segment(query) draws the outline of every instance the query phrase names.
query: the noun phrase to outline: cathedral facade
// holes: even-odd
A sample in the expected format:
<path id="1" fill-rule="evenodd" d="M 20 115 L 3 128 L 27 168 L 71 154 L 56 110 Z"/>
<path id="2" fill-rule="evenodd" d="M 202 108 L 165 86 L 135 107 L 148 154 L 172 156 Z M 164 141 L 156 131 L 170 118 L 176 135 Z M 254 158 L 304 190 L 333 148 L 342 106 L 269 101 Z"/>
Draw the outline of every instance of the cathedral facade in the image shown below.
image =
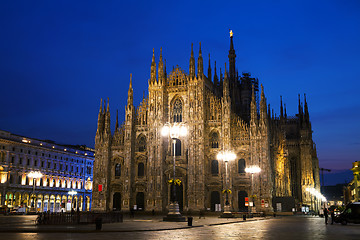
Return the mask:
<path id="1" fill-rule="evenodd" d="M 135 206 L 136 210 L 155 211 L 167 211 L 170 200 L 171 187 L 168 182 L 173 178 L 173 162 L 175 157 L 175 174 L 179 184 L 176 188 L 177 199 L 181 211 L 213 211 L 223 209 L 225 201 L 225 193 L 229 188 L 229 202 L 232 211 L 248 211 L 249 201 L 254 200 L 254 211 L 272 212 L 280 199 L 292 199 L 295 207 L 298 211 L 303 206 L 310 206 L 313 200 L 306 190 L 310 187 L 320 190 L 319 169 L 315 145 L 312 139 L 312 131 L 306 98 L 303 103 L 299 101 L 298 115 L 288 117 L 281 101 L 280 114 L 277 118 L 267 105 L 263 86 L 248 73 L 238 74 L 235 63 L 236 55 L 231 35 L 228 68 L 225 63 L 224 73 L 217 74 L 216 63 L 213 71 L 209 60 L 207 77 L 204 72 L 201 44 L 196 65 L 192 45 L 188 74 L 178 66 L 167 74 L 161 51 L 158 64 L 153 53 L 150 76 L 148 84 L 148 96 L 144 98 L 138 107 L 134 106 L 131 76 L 124 123 L 119 126 L 117 118 L 114 133 L 110 128 L 110 114 L 109 103 L 101 102 L 95 139 L 94 183 L 92 209 L 106 211 L 114 209 L 128 211 Z M 165 123 L 183 122 L 187 128 L 188 135 L 178 138 L 174 147 L 171 138 L 161 136 L 161 130 Z M 230 151 L 236 154 L 236 160 L 228 162 L 227 172 L 223 161 L 217 159 L 217 154 L 222 151 Z M 258 166 L 262 172 L 252 175 L 244 170 L 250 166 Z"/>

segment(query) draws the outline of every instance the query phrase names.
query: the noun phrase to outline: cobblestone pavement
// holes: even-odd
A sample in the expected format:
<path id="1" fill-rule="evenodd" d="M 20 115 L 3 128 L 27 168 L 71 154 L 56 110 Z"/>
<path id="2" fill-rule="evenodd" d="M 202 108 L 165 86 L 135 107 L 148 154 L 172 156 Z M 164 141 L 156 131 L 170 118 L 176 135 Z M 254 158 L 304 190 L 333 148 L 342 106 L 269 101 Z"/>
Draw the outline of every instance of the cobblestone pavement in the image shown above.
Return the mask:
<path id="1" fill-rule="evenodd" d="M 0 218 L 1 227 L 0 230 L 0 237 L 7 240 L 14 239 L 84 239 L 88 240 L 99 239 L 129 239 L 133 240 L 140 239 L 234 239 L 289 239 L 293 240 L 300 239 L 332 239 L 336 240 L 349 239 L 360 240 L 360 225 L 351 224 L 344 226 L 339 224 L 329 225 L 324 225 L 324 218 L 314 217 L 293 216 L 289 217 L 263 218 L 250 219 L 246 221 L 242 221 L 242 219 L 221 219 L 214 217 L 207 217 L 203 219 L 194 218 L 194 227 L 187 227 L 187 223 L 176 223 L 162 222 L 160 217 L 155 218 L 125 219 L 123 223 L 108 224 L 104 224 L 101 232 L 94 231 L 94 225 L 76 226 L 58 226 L 55 228 L 44 227 L 37 232 L 12 232 L 6 231 L 3 226 L 3 219 Z M 26 216 L 23 220 L 15 229 L 19 229 L 36 230 L 32 224 L 30 216 Z M 10 229 L 13 221 L 4 224 Z"/>

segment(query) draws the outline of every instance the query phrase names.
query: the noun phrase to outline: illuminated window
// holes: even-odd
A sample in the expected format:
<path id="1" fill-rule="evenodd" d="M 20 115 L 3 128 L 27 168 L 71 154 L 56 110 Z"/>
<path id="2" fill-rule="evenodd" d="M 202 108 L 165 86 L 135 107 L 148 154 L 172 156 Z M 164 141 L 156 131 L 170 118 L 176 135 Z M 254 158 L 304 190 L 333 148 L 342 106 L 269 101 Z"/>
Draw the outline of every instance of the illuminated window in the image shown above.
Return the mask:
<path id="1" fill-rule="evenodd" d="M 217 132 L 213 132 L 211 136 L 211 148 L 218 148 L 219 146 L 219 138 Z"/>
<path id="2" fill-rule="evenodd" d="M 138 150 L 139 152 L 143 152 L 146 151 L 146 141 L 145 136 L 141 136 L 140 138 L 139 136 L 138 143 Z"/>
<path id="3" fill-rule="evenodd" d="M 115 167 L 115 177 L 120 177 L 121 175 L 121 164 L 116 164 Z"/>
<path id="4" fill-rule="evenodd" d="M 212 160 L 211 165 L 211 174 L 213 175 L 217 175 L 219 174 L 219 170 L 218 161 L 216 160 Z"/>
<path id="5" fill-rule="evenodd" d="M 173 122 L 182 122 L 182 103 L 180 99 L 176 99 L 173 106 Z"/>
<path id="6" fill-rule="evenodd" d="M 243 159 L 239 159 L 238 162 L 238 173 L 245 173 L 245 168 L 246 164 L 245 166 L 245 160 Z"/>
<path id="7" fill-rule="evenodd" d="M 139 163 L 138 166 L 138 177 L 143 177 L 144 175 L 144 164 L 143 163 Z"/>

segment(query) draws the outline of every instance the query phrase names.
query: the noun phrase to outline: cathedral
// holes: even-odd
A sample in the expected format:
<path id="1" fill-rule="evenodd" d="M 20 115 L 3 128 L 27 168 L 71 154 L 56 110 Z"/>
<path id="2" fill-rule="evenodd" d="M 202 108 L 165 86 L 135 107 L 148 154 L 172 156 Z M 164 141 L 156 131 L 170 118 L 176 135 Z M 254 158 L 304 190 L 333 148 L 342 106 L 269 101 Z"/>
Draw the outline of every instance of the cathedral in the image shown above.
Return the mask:
<path id="1" fill-rule="evenodd" d="M 175 172 L 177 184 L 175 190 L 180 211 L 221 211 L 224 207 L 227 195 L 231 211 L 236 212 L 246 212 L 252 206 L 252 211 L 261 212 L 284 211 L 300 211 L 306 207 L 311 207 L 314 200 L 306 189 L 313 188 L 320 190 L 319 167 L 315 144 L 312 139 L 312 130 L 305 94 L 302 102 L 299 94 L 298 113 L 294 116 L 287 116 L 286 107 L 281 101 L 280 113 L 277 117 L 267 104 L 264 87 L 248 73 L 238 74 L 235 62 L 236 57 L 232 32 L 230 36 L 229 62 L 221 72 L 217 73 L 216 62 L 213 70 L 209 59 L 207 76 L 204 71 L 201 43 L 196 64 L 192 45 L 188 73 L 177 66 L 171 72 L 167 73 L 161 50 L 157 64 L 153 53 L 147 94 L 136 108 L 133 102 L 133 92 L 131 75 L 125 112 L 125 120 L 120 126 L 117 117 L 115 130 L 111 132 L 109 102 L 101 101 L 95 140 L 94 180 L 92 209 L 100 211 L 118 210 L 127 211 L 131 209 L 154 212 L 164 212 L 168 210 L 172 194 L 171 181 Z M 181 123 L 187 128 L 187 135 L 178 137 L 173 145 L 172 138 L 162 136 L 161 131 L 165 124 Z M 217 158 L 218 152 L 231 151 L 237 158 L 226 163 Z M 261 172 L 251 174 L 245 169 L 252 166 L 260 168 Z"/>

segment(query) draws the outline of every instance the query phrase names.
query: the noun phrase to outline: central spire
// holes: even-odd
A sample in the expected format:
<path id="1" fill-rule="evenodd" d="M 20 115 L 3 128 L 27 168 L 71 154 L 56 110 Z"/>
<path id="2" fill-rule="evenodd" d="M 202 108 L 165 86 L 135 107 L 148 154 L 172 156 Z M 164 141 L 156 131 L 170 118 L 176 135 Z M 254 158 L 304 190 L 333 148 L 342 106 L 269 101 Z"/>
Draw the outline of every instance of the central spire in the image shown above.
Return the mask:
<path id="1" fill-rule="evenodd" d="M 233 33 L 231 29 L 230 32 L 230 48 L 228 57 L 229 59 L 229 75 L 230 81 L 235 81 L 235 75 L 236 74 L 235 67 L 235 60 L 236 56 L 233 41 Z"/>

